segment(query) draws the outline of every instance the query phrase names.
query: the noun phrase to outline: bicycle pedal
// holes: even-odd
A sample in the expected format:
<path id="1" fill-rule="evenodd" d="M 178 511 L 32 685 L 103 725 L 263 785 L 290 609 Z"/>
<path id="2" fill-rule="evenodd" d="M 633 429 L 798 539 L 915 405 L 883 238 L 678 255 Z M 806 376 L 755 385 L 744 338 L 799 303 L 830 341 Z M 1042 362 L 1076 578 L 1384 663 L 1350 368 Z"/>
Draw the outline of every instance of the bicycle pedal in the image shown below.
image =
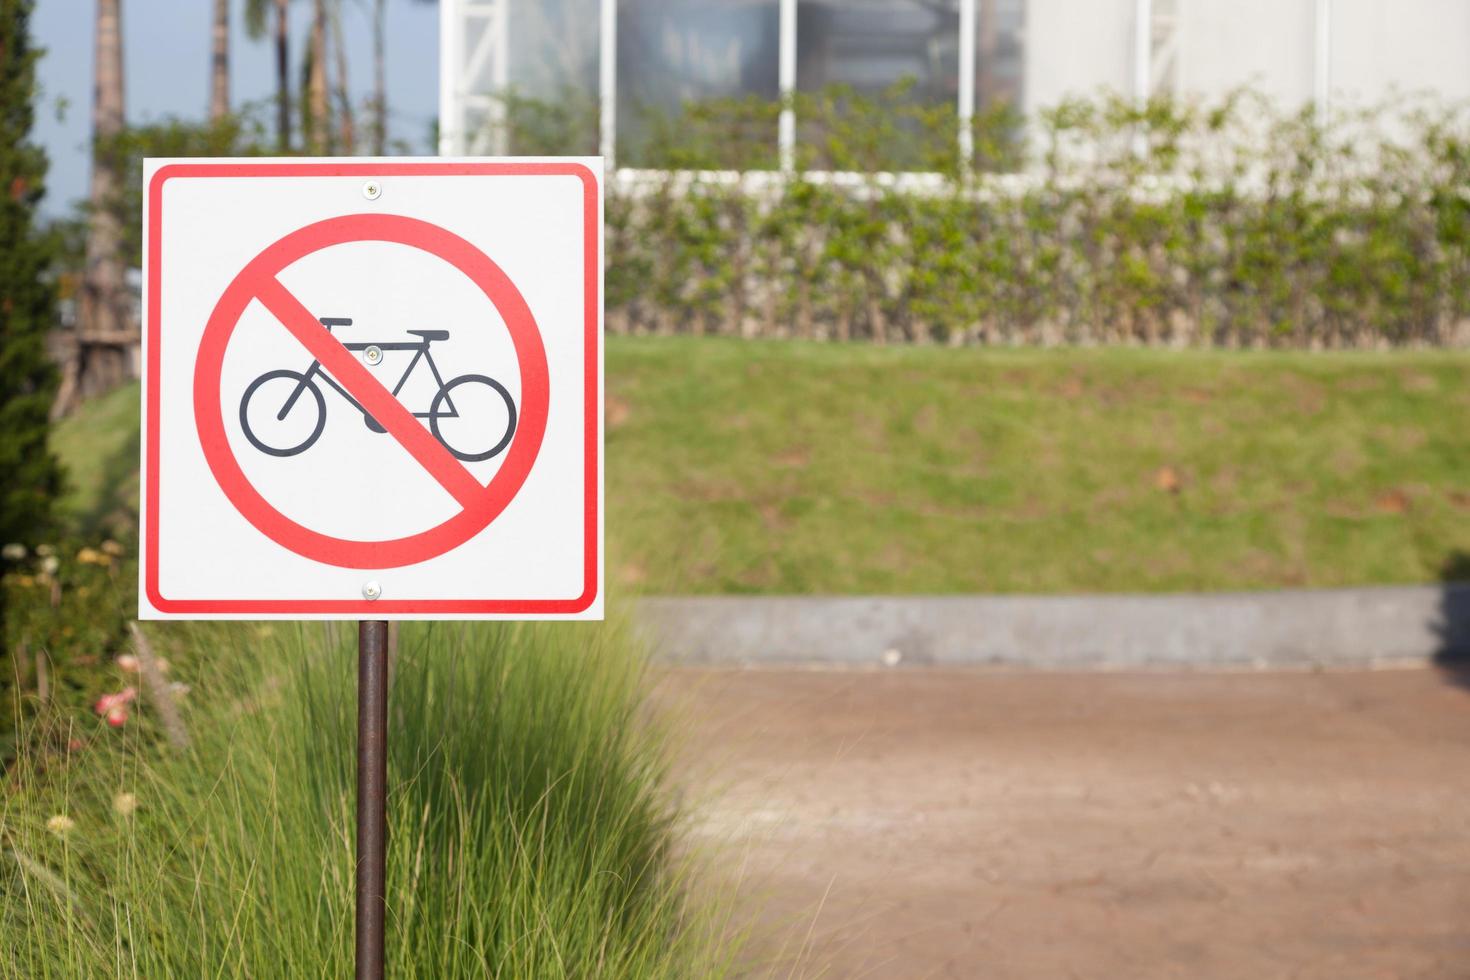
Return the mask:
<path id="1" fill-rule="evenodd" d="M 364 420 L 368 429 L 376 433 L 382 434 L 386 432 L 386 428 L 377 422 L 370 416 L 365 415 Z"/>

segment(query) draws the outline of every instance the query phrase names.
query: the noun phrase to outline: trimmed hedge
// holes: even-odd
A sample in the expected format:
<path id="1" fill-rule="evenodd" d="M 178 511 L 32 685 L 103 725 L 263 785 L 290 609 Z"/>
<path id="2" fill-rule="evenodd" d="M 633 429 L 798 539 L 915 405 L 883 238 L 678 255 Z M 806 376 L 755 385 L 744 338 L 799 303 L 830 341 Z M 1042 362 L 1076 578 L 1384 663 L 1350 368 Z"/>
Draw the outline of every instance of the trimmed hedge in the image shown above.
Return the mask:
<path id="1" fill-rule="evenodd" d="M 878 101 L 830 92 L 797 105 L 804 139 L 796 172 L 782 175 L 747 135 L 758 110 L 748 102 L 687 106 L 679 121 L 641 127 L 655 137 L 634 159 L 677 164 L 682 170 L 622 171 L 610 184 L 606 210 L 608 323 L 618 333 L 704 333 L 893 341 L 1346 347 L 1445 343 L 1470 313 L 1470 132 L 1463 109 L 1408 100 L 1320 120 L 1309 110 L 1285 114 L 1247 91 L 1210 105 L 1162 98 L 1141 107 L 1117 96 L 1061 104 L 1034 121 L 1025 146 L 1014 118 L 1001 111 L 977 123 L 978 172 L 967 172 L 952 151 L 953 113 L 905 109 L 901 91 Z M 930 172 L 894 175 L 882 166 L 925 164 Z M 1023 156 L 1033 162 L 1020 173 L 997 173 Z M 724 118 L 733 120 L 725 142 L 716 136 Z M 728 163 L 756 169 L 716 171 Z"/>

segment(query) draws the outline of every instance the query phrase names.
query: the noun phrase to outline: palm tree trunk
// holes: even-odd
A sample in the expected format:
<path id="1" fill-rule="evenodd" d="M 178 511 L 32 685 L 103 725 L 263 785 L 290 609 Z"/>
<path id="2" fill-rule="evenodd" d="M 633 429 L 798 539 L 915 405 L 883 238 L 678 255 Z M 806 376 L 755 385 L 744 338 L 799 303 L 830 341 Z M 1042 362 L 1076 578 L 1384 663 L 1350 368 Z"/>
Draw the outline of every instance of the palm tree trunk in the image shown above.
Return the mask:
<path id="1" fill-rule="evenodd" d="M 288 0 L 275 0 L 276 21 L 275 38 L 275 55 L 277 83 L 277 132 L 279 149 L 285 151 L 289 149 L 291 141 L 291 118 L 292 114 L 290 78 Z"/>
<path id="2" fill-rule="evenodd" d="M 327 153 L 330 127 L 328 118 L 330 109 L 326 73 L 326 0 L 314 0 L 314 12 L 306 68 L 306 99 L 304 125 L 304 134 L 309 151 L 317 156 Z"/>
<path id="3" fill-rule="evenodd" d="M 356 152 L 356 142 L 355 123 L 347 79 L 347 63 L 341 23 L 341 0 L 331 0 L 330 23 L 332 35 L 331 40 L 335 64 L 334 68 L 336 95 L 339 117 L 339 152 L 350 155 Z"/>
<path id="4" fill-rule="evenodd" d="M 386 0 L 376 0 L 374 11 L 373 42 L 374 46 L 374 94 L 373 105 L 374 117 L 372 153 L 376 156 L 382 156 L 386 154 L 387 132 L 386 58 Z"/>
<path id="5" fill-rule="evenodd" d="M 55 414 L 64 414 L 78 398 L 105 392 L 129 377 L 131 353 L 138 339 L 126 283 L 122 247 L 122 227 L 115 210 L 120 181 L 116 141 L 124 126 L 124 84 L 121 27 L 121 0 L 97 0 L 93 124 L 93 157 L 90 190 L 91 219 L 89 225 L 75 344 L 55 406 Z"/>
<path id="6" fill-rule="evenodd" d="M 229 0 L 215 0 L 212 34 L 211 75 L 211 94 L 209 117 L 212 122 L 220 120 L 230 112 L 229 79 Z"/>

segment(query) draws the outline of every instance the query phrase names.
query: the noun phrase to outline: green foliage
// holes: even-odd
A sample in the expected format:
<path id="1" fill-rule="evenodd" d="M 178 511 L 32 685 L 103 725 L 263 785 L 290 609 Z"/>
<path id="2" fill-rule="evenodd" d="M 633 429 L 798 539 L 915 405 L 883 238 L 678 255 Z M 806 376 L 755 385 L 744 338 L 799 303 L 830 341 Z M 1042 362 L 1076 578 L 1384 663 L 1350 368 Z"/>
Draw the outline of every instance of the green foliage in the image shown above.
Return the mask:
<path id="1" fill-rule="evenodd" d="M 86 717 L 98 697 L 121 686 L 112 659 L 129 648 L 128 625 L 136 607 L 136 565 L 125 559 L 123 547 L 109 539 L 97 547 L 43 543 L 23 557 L 7 563 L 11 569 L 0 578 L 0 598 L 7 610 L 3 639 L 10 656 L 0 677 L 0 771 L 9 767 L 18 748 L 18 733 L 46 719 Z"/>
<path id="2" fill-rule="evenodd" d="M 29 738 L 0 809 L 0 977 L 121 976 L 346 976 L 352 971 L 355 698 L 352 635 L 346 624 L 184 625 L 153 636 L 189 689 L 178 699 L 191 744 L 187 752 L 168 752 L 141 723 L 154 709 L 145 694 L 124 726 L 55 721 L 51 734 Z M 405 625 L 394 664 L 390 713 L 386 952 L 390 976 L 675 978 L 728 976 L 730 951 L 716 942 L 721 920 L 686 899 L 685 860 L 672 856 L 674 811 L 668 789 L 663 736 L 644 705 L 642 662 L 611 628 L 440 624 Z"/>
<path id="3" fill-rule="evenodd" d="M 510 144 L 509 153 L 536 156 L 566 154 L 595 154 L 598 141 L 599 107 L 597 101 L 573 89 L 567 89 L 551 99 L 537 99 L 521 95 L 517 90 L 512 89 L 501 96 L 500 101 Z"/>
<path id="4" fill-rule="evenodd" d="M 36 93 L 35 68 L 38 52 L 30 45 L 31 0 L 0 0 L 0 545 L 32 545 L 45 538 L 51 527 L 51 500 L 60 487 L 60 469 L 48 446 L 48 417 L 57 378 L 45 346 L 46 336 L 56 323 L 56 286 L 49 275 L 56 242 L 37 233 L 34 213 L 42 197 L 47 164 L 42 150 L 30 140 Z M 4 600 L 0 597 L 0 644 L 6 615 Z M 0 557 L 0 573 L 11 564 L 11 559 Z M 0 667 L 4 665 L 4 646 L 0 645 Z"/>
<path id="5" fill-rule="evenodd" d="M 775 135 L 782 104 L 754 96 L 745 96 L 689 102 L 673 113 L 653 107 L 640 107 L 628 134 L 620 134 L 620 159 L 627 165 L 692 170 L 773 170 L 779 165 Z"/>
<path id="6" fill-rule="evenodd" d="M 1321 121 L 1309 109 L 1286 113 L 1246 90 L 1211 103 L 1159 97 L 1143 104 L 1115 95 L 1065 101 L 1023 126 L 1013 109 L 1001 105 L 976 118 L 971 166 L 960 160 L 953 107 L 919 105 L 901 84 L 877 96 L 839 87 L 793 97 L 799 135 L 794 171 L 779 173 L 775 141 L 779 103 L 746 98 L 690 103 L 671 116 L 649 113 L 620 150 L 620 163 L 658 169 L 611 183 L 607 208 L 609 321 L 615 330 L 914 341 L 1334 347 L 1442 343 L 1470 314 L 1470 120 L 1464 108 L 1403 99 Z"/>
<path id="7" fill-rule="evenodd" d="M 127 558 L 138 523 L 139 398 L 137 385 L 126 385 L 86 404 L 56 425 L 51 442 L 67 473 L 66 490 L 53 501 L 59 538 L 26 550 L 24 557 L 7 562 L 8 571 L 0 576 L 0 601 L 11 611 L 0 636 L 11 657 L 0 665 L 0 770 L 10 765 L 18 730 L 46 731 L 39 718 L 89 717 L 95 698 L 120 686 L 113 658 L 131 647 L 127 626 L 136 609 L 136 565 Z"/>
<path id="8" fill-rule="evenodd" d="M 195 122 L 169 118 L 153 124 L 127 127 L 114 138 L 102 141 L 95 150 L 98 154 L 115 160 L 120 178 L 116 196 L 108 205 L 124 230 L 125 259 L 134 268 L 142 267 L 142 246 L 143 160 L 149 157 L 257 156 L 277 155 L 280 151 L 265 124 L 253 111 L 205 122 Z"/>

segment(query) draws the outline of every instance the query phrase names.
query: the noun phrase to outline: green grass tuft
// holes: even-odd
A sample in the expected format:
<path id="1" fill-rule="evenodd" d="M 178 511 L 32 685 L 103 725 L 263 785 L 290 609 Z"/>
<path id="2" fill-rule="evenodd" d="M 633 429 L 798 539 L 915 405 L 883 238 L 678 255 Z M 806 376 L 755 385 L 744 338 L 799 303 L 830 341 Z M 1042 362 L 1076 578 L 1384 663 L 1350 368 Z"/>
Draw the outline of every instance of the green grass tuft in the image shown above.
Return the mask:
<path id="1" fill-rule="evenodd" d="M 159 751 L 143 725 L 53 733 L 14 770 L 0 820 L 0 976 L 22 978 L 90 976 L 346 976 L 352 974 L 355 678 L 351 627 L 276 623 L 256 626 L 180 625 L 161 632 L 201 674 L 187 697 L 191 749 L 181 756 Z M 427 624 L 404 628 L 391 691 L 387 957 L 391 976 L 704 977 L 728 973 L 729 952 L 716 935 L 716 920 L 685 900 L 684 862 L 672 855 L 675 814 L 666 785 L 662 734 L 644 712 L 641 662 L 611 627 Z M 131 817 L 117 813 L 114 797 L 126 791 L 138 801 Z M 46 826 L 59 813 L 76 822 L 64 835 Z"/>

